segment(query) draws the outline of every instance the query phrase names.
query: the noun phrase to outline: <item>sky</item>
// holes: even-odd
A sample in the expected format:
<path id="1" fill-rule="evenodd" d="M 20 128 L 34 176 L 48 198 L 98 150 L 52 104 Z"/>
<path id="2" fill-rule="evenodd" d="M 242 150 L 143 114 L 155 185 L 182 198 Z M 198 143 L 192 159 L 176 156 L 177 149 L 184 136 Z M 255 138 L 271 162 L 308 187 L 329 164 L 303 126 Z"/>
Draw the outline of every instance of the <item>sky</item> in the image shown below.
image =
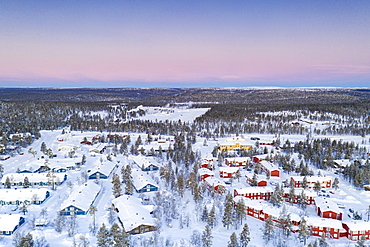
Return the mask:
<path id="1" fill-rule="evenodd" d="M 370 0 L 315 0 L 309 1 L 247 0 L 196 0 L 149 1 L 100 0 L 79 1 L 73 0 L 54 1 L 32 0 L 3 0 L 0 4 L 0 87 L 234 87 L 267 86 L 300 87 L 304 86 L 321 87 L 370 87 Z"/>

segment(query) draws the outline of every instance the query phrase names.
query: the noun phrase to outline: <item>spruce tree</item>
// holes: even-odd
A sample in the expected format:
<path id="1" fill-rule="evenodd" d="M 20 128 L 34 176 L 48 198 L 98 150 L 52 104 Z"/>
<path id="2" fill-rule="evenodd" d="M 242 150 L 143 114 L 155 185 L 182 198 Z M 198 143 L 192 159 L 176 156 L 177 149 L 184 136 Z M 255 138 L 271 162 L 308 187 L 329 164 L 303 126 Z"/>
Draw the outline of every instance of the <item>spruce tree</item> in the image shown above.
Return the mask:
<path id="1" fill-rule="evenodd" d="M 239 245 L 237 236 L 235 232 L 234 231 L 230 237 L 230 241 L 228 243 L 227 247 L 237 247 L 241 246 Z"/>
<path id="2" fill-rule="evenodd" d="M 242 231 L 240 234 L 240 238 L 239 236 L 240 242 L 240 247 L 247 247 L 250 241 L 250 234 L 249 227 L 247 223 L 245 223 Z"/>
<path id="3" fill-rule="evenodd" d="M 208 218 L 208 211 L 206 206 L 204 206 L 201 217 L 201 221 L 206 222 L 207 222 Z"/>
<path id="4" fill-rule="evenodd" d="M 114 173 L 112 179 L 112 185 L 113 183 L 112 191 L 115 198 L 116 198 L 122 195 L 122 191 L 121 184 L 119 177 L 116 173 Z"/>
<path id="5" fill-rule="evenodd" d="M 307 224 L 307 220 L 306 222 L 305 217 L 301 217 L 300 223 L 298 227 L 298 238 L 305 243 L 303 244 L 306 245 L 306 240 L 310 237 L 311 233 Z"/>
<path id="6" fill-rule="evenodd" d="M 115 247 L 128 247 L 130 244 L 129 240 L 129 236 L 123 227 L 122 231 L 117 223 L 114 223 L 111 227 L 110 233 L 111 233 L 113 244 L 112 246 Z"/>
<path id="7" fill-rule="evenodd" d="M 243 220 L 246 216 L 246 207 L 244 203 L 244 200 L 240 199 L 237 203 L 235 208 L 236 218 L 240 223 L 241 224 L 243 224 Z M 237 223 L 236 225 L 238 225 Z"/>
<path id="8" fill-rule="evenodd" d="M 213 239 L 211 227 L 208 225 L 206 225 L 202 235 L 202 240 L 201 238 L 203 246 L 204 247 L 211 247 L 212 245 L 212 239 Z"/>
<path id="9" fill-rule="evenodd" d="M 209 213 L 207 221 L 208 225 L 212 228 L 215 226 L 217 221 L 215 220 L 217 220 L 215 210 L 215 205 L 213 205 Z"/>
<path id="10" fill-rule="evenodd" d="M 104 223 L 103 223 L 101 227 L 99 229 L 97 233 L 97 246 L 100 247 L 110 247 L 113 245 L 112 236 L 110 232 L 106 227 Z"/>
<path id="11" fill-rule="evenodd" d="M 339 188 L 339 181 L 337 177 L 335 177 L 333 182 L 332 187 L 333 188 L 336 190 Z"/>
<path id="12" fill-rule="evenodd" d="M 265 241 L 265 243 L 267 243 L 272 240 L 274 235 L 275 231 L 272 218 L 270 215 L 265 221 L 263 231 L 263 238 Z"/>

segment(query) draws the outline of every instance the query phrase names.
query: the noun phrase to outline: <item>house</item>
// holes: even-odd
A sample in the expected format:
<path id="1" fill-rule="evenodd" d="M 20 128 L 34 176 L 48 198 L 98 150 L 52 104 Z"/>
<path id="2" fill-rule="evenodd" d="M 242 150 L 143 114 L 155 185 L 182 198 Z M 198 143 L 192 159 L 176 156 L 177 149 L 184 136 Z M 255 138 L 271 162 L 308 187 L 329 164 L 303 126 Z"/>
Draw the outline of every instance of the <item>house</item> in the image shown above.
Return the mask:
<path id="1" fill-rule="evenodd" d="M 25 177 L 27 177 L 31 186 L 46 186 L 50 185 L 53 181 L 55 185 L 59 185 L 61 184 L 67 179 L 67 175 L 62 173 L 52 173 L 52 178 L 49 173 L 7 173 L 9 174 L 5 174 L 1 180 L 1 185 L 5 185 L 6 180 L 9 176 L 10 183 L 11 181 L 11 186 L 23 186 L 24 181 Z"/>
<path id="2" fill-rule="evenodd" d="M 25 223 L 25 218 L 17 214 L 9 214 L 11 215 L 5 214 L 0 214 L 0 235 L 12 235 L 19 227 Z"/>
<path id="3" fill-rule="evenodd" d="M 239 170 L 239 168 L 237 167 L 221 167 L 220 166 L 219 171 L 220 178 L 235 178 L 237 173 Z"/>
<path id="4" fill-rule="evenodd" d="M 204 179 L 204 181 L 207 187 L 210 191 L 213 191 L 218 193 L 222 193 L 226 192 L 226 186 L 224 182 L 219 179 L 212 177 L 208 177 Z"/>
<path id="5" fill-rule="evenodd" d="M 365 236 L 365 239 L 369 240 L 370 238 L 370 222 L 366 222 L 359 220 L 355 220 L 357 221 L 342 222 L 343 228 L 346 230 L 347 234 L 347 238 L 354 241 L 360 240 L 363 235 Z"/>
<path id="6" fill-rule="evenodd" d="M 275 143 L 276 142 L 272 139 L 263 139 L 257 142 L 259 142 L 259 145 L 274 145 Z"/>
<path id="7" fill-rule="evenodd" d="M 346 237 L 347 234 L 345 229 L 343 228 L 342 223 L 343 222 L 336 220 L 323 218 L 313 217 L 309 216 L 311 217 L 305 217 L 307 224 L 307 225 L 311 231 L 312 236 L 314 236 L 321 237 L 324 233 L 327 238 L 338 239 L 341 237 Z"/>
<path id="8" fill-rule="evenodd" d="M 222 151 L 233 151 L 246 150 L 250 150 L 253 148 L 253 144 L 245 141 L 244 139 L 238 137 L 234 137 L 236 138 L 229 139 L 224 142 L 219 144 L 219 150 Z"/>
<path id="9" fill-rule="evenodd" d="M 307 190 L 300 188 L 295 189 L 295 196 L 293 200 L 290 200 L 289 196 L 290 192 L 290 189 L 288 188 L 284 188 L 284 193 L 283 197 L 286 202 L 289 202 L 295 204 L 299 203 L 300 196 L 302 195 L 302 191 L 305 196 L 306 200 L 306 205 L 311 205 L 315 203 L 314 200 L 317 196 L 317 194 L 315 191 L 311 190 Z"/>
<path id="10" fill-rule="evenodd" d="M 159 166 L 153 162 L 151 162 L 146 158 L 145 157 L 140 155 L 141 156 L 135 156 L 131 155 L 130 158 L 138 167 L 139 168 L 143 171 L 154 171 L 159 170 Z"/>
<path id="11" fill-rule="evenodd" d="M 280 171 L 278 167 L 273 163 L 265 160 L 264 160 L 259 163 L 261 167 L 266 173 L 270 175 L 270 177 L 280 177 Z"/>
<path id="12" fill-rule="evenodd" d="M 205 178 L 210 177 L 214 177 L 215 173 L 214 175 L 214 172 L 206 168 L 200 168 L 199 170 L 198 168 L 198 173 L 199 181 L 204 181 Z"/>
<path id="13" fill-rule="evenodd" d="M 248 157 L 236 157 L 232 158 L 225 158 L 225 165 L 226 165 L 230 167 L 244 167 L 248 166 L 250 162 L 250 158 Z"/>
<path id="14" fill-rule="evenodd" d="M 210 170 L 213 170 L 214 168 L 214 159 L 212 158 L 204 158 L 201 160 L 200 167 L 201 168 L 206 168 Z"/>
<path id="15" fill-rule="evenodd" d="M 149 175 L 144 172 L 140 169 L 132 169 L 131 173 L 133 184 L 133 185 L 138 193 L 150 192 L 159 190 L 159 187 Z"/>
<path id="16" fill-rule="evenodd" d="M 41 204 L 50 196 L 50 192 L 47 189 L 43 188 L 29 188 L 21 189 L 15 188 L 17 189 L 0 189 L 0 205 L 10 205 L 31 204 L 39 205 Z"/>
<path id="17" fill-rule="evenodd" d="M 338 207 L 337 203 L 334 202 L 327 198 L 321 197 L 317 197 L 314 199 L 315 203 L 317 212 L 317 215 L 323 218 L 329 218 L 338 220 L 342 220 L 343 214 L 342 210 Z"/>
<path id="18" fill-rule="evenodd" d="M 130 234 L 139 234 L 143 233 L 157 230 L 157 224 L 155 218 L 152 217 L 153 209 L 154 209 L 153 205 L 143 205 L 141 199 L 133 196 L 127 195 L 123 195 L 114 199 L 112 203 L 117 213 L 118 218 L 120 222 L 126 231 Z"/>
<path id="19" fill-rule="evenodd" d="M 266 201 L 270 200 L 271 197 L 274 191 L 274 189 L 270 187 L 246 187 L 242 188 L 235 188 L 234 191 L 234 197 L 238 196 L 242 196 L 253 200 L 266 200 Z"/>
<path id="20" fill-rule="evenodd" d="M 115 166 L 117 165 L 112 162 L 107 162 L 101 163 L 100 161 L 96 161 L 95 164 L 94 168 L 90 170 L 88 170 L 88 178 L 91 179 L 108 179 L 112 173 L 114 168 L 117 167 Z"/>
<path id="21" fill-rule="evenodd" d="M 332 183 L 332 178 L 328 176 L 291 176 L 290 179 L 293 186 L 293 187 L 298 188 L 302 188 L 303 186 L 303 181 L 305 177 L 307 182 L 306 184 L 307 188 L 314 188 L 314 186 L 317 181 L 320 183 L 322 189 L 323 188 L 330 188 Z"/>
<path id="22" fill-rule="evenodd" d="M 67 199 L 61 204 L 58 211 L 60 215 L 86 215 L 89 210 L 91 205 L 93 205 L 96 199 L 100 192 L 101 186 L 92 181 L 88 181 L 88 182 L 74 189 Z"/>
<path id="23" fill-rule="evenodd" d="M 246 178 L 246 182 L 250 185 L 253 186 L 264 187 L 262 186 L 267 186 L 267 179 L 265 175 L 258 174 L 252 173 L 245 173 Z M 254 185 L 254 181 L 255 182 L 256 184 Z M 255 181 L 254 180 L 254 176 L 255 177 Z"/>

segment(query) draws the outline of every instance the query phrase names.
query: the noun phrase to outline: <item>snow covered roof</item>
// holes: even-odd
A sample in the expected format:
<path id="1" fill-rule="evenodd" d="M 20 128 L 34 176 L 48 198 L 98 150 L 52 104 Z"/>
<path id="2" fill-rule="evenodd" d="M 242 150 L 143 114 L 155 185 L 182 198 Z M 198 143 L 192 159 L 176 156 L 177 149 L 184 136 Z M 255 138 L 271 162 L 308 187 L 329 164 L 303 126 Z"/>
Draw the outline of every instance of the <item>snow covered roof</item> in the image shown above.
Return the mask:
<path id="1" fill-rule="evenodd" d="M 326 227 L 330 228 L 341 229 L 343 228 L 342 223 L 341 221 L 333 219 L 326 218 L 322 218 L 315 216 L 311 216 L 309 217 L 305 217 L 307 224 L 307 225 L 317 227 Z"/>
<path id="2" fill-rule="evenodd" d="M 274 163 L 264 160 L 263 160 L 259 163 L 268 170 L 270 171 L 275 170 L 279 170 L 278 165 L 277 167 Z"/>
<path id="3" fill-rule="evenodd" d="M 232 158 L 225 158 L 225 160 L 227 160 L 229 162 L 239 162 L 237 163 L 242 162 L 248 162 L 250 161 L 250 157 L 234 157 Z"/>
<path id="4" fill-rule="evenodd" d="M 132 169 L 132 174 L 133 184 L 136 190 L 140 190 L 149 184 L 155 186 L 155 187 L 159 187 L 153 180 L 152 178 L 140 169 Z"/>
<path id="5" fill-rule="evenodd" d="M 214 175 L 214 172 L 206 168 L 201 168 L 199 169 L 198 170 L 198 174 L 201 175 L 207 174 L 212 175 Z"/>
<path id="6" fill-rule="evenodd" d="M 307 182 L 312 183 L 314 183 L 318 181 L 321 183 L 329 181 L 332 181 L 332 178 L 329 176 L 306 176 Z M 304 176 L 291 176 L 291 178 L 295 181 L 303 181 Z"/>
<path id="7" fill-rule="evenodd" d="M 143 205 L 141 199 L 133 196 L 127 195 L 123 195 L 114 199 L 112 202 L 118 211 L 118 216 L 124 227 L 126 231 L 130 231 L 141 225 L 156 226 L 156 222 L 150 213 L 153 211 L 153 205 Z"/>
<path id="8" fill-rule="evenodd" d="M 108 176 L 109 176 L 110 172 L 111 173 L 115 166 L 115 163 L 111 162 L 105 162 L 101 163 L 100 161 L 96 161 L 95 164 L 94 168 L 87 174 L 90 175 L 91 175 L 97 172 L 99 172 Z"/>
<path id="9" fill-rule="evenodd" d="M 46 183 L 49 181 L 49 177 L 47 177 L 48 173 L 7 173 L 9 174 L 5 174 L 1 180 L 1 183 L 5 183 L 7 177 L 9 177 L 10 181 L 14 183 L 23 182 L 25 177 L 27 177 L 28 178 L 30 183 L 35 183 L 42 182 Z M 65 174 L 61 173 L 54 173 L 55 178 L 56 176 L 56 181 L 58 178 L 61 183 L 64 179 Z"/>
<path id="10" fill-rule="evenodd" d="M 348 159 L 344 159 L 340 160 L 333 160 L 333 162 L 342 167 L 346 167 L 351 165 L 351 161 Z"/>
<path id="11" fill-rule="evenodd" d="M 22 217 L 21 215 L 17 214 L 10 214 L 12 215 L 4 214 L 0 214 L 0 231 L 13 231 L 15 227 L 16 226 L 18 225 L 20 220 Z"/>
<path id="12" fill-rule="evenodd" d="M 46 195 L 46 194 L 48 190 L 44 188 L 35 188 L 37 189 L 31 188 L 27 188 L 23 189 L 0 189 L 0 201 L 26 201 L 26 200 L 30 201 L 34 200 L 31 198 L 35 195 L 37 195 L 37 199 L 41 201 L 45 199 Z"/>
<path id="13" fill-rule="evenodd" d="M 357 221 L 353 221 L 343 222 L 344 225 L 345 223 L 348 227 L 350 231 L 357 231 L 370 230 L 370 222 L 360 221 L 362 220 L 355 220 Z"/>
<path id="14" fill-rule="evenodd" d="M 225 186 L 225 183 L 219 179 L 214 177 L 206 177 L 204 181 L 210 185 L 216 186 L 218 185 Z"/>
<path id="15" fill-rule="evenodd" d="M 306 197 L 310 197 L 314 198 L 317 197 L 317 193 L 315 191 L 308 189 L 298 188 L 294 188 L 295 194 L 296 195 L 300 195 L 302 192 L 303 191 L 306 196 Z M 288 193 L 290 192 L 290 188 L 284 188 L 284 193 Z"/>
<path id="16" fill-rule="evenodd" d="M 154 165 L 158 167 L 158 165 L 153 163 L 154 162 L 150 162 L 146 157 L 142 156 L 135 156 L 131 155 L 130 158 L 131 159 L 132 159 L 139 168 L 143 168 L 145 169 L 149 167 L 150 165 Z"/>
<path id="17" fill-rule="evenodd" d="M 221 167 L 219 168 L 220 172 L 232 173 L 236 173 L 239 169 L 239 167 L 230 167 L 226 166 L 228 167 Z"/>
<path id="18" fill-rule="evenodd" d="M 331 201 L 329 198 L 321 197 L 316 197 L 314 198 L 315 204 L 318 208 L 319 207 L 321 212 L 330 211 L 332 211 L 338 213 L 342 213 L 342 211 L 335 202 Z"/>
<path id="19" fill-rule="evenodd" d="M 88 181 L 87 183 L 81 185 L 75 189 L 73 191 L 69 196 L 61 205 L 58 211 L 62 210 L 69 206 L 74 206 L 84 211 L 87 211 L 94 201 L 101 188 L 99 185 L 92 181 Z"/>
<path id="20" fill-rule="evenodd" d="M 257 180 L 259 181 L 263 180 L 267 180 L 267 179 L 266 175 L 258 174 L 257 175 Z M 247 178 L 252 179 L 255 173 L 253 172 L 245 172 L 244 174 Z"/>
<path id="21" fill-rule="evenodd" d="M 274 189 L 270 187 L 256 187 L 255 186 L 251 187 L 236 188 L 233 190 L 236 190 L 238 194 L 255 193 L 265 193 L 274 192 Z"/>

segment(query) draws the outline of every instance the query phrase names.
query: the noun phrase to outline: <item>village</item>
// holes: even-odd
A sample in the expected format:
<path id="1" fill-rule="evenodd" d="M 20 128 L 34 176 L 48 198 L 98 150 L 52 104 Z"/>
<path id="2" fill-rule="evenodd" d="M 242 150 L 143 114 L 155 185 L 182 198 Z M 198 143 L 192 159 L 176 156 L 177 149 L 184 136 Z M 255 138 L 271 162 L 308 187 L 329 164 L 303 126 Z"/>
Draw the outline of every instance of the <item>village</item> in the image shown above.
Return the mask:
<path id="1" fill-rule="evenodd" d="M 63 216 L 66 228 L 74 227 L 72 234 L 80 239 L 89 239 L 90 243 L 96 243 L 90 227 L 99 228 L 102 223 L 117 222 L 134 238 L 157 232 L 160 219 L 156 218 L 156 193 L 170 193 L 161 172 L 169 161 L 165 157 L 175 146 L 175 136 L 150 136 L 152 140 L 148 140 L 146 133 L 118 133 L 80 132 L 63 129 L 51 131 L 42 131 L 42 138 L 35 140 L 31 146 L 7 156 L 1 156 L 4 169 L 1 180 L 0 199 L 0 245 L 7 246 L 17 232 L 31 232 L 37 237 L 48 240 L 55 238 L 56 227 Z M 281 226 L 281 210 L 286 210 L 291 220 L 290 231 L 297 236 L 303 220 L 311 234 L 303 242 L 315 237 L 326 238 L 334 243 L 348 243 L 340 240 L 357 241 L 362 238 L 370 240 L 370 227 L 369 216 L 370 194 L 366 190 L 356 191 L 337 173 L 351 161 L 335 160 L 336 169 L 318 170 L 310 167 L 307 175 L 302 176 L 298 168 L 300 158 L 294 153 L 291 158 L 296 160 L 296 169 L 288 173 L 274 161 L 276 154 L 283 152 L 282 145 L 277 144 L 276 136 L 266 135 L 242 135 L 217 140 L 213 139 L 199 138 L 193 146 L 193 150 L 199 154 L 193 169 L 196 173 L 196 181 L 203 194 L 203 198 L 214 202 L 217 196 L 233 195 L 234 207 L 243 202 L 247 222 L 265 222 L 268 218 L 277 227 Z M 120 153 L 113 140 L 127 140 L 138 145 L 136 153 L 124 152 Z M 133 187 L 131 193 L 124 193 L 124 173 L 128 166 L 130 171 L 130 181 Z M 57 236 L 59 243 L 52 246 L 64 246 L 71 242 L 61 230 Z M 113 179 L 118 175 L 122 188 L 115 196 Z M 252 150 L 257 152 L 249 156 L 238 155 Z M 195 225 L 199 220 L 195 218 L 201 213 L 196 208 L 196 217 L 191 219 Z M 289 140 L 298 141 L 300 136 L 289 136 Z M 189 190 L 184 198 L 192 198 Z M 73 225 L 69 219 L 74 219 L 78 224 Z M 227 157 L 220 158 L 221 153 Z M 261 238 L 261 234 L 253 238 Z M 282 144 L 284 139 L 280 137 Z M 207 208 L 211 207 L 209 202 Z"/>

